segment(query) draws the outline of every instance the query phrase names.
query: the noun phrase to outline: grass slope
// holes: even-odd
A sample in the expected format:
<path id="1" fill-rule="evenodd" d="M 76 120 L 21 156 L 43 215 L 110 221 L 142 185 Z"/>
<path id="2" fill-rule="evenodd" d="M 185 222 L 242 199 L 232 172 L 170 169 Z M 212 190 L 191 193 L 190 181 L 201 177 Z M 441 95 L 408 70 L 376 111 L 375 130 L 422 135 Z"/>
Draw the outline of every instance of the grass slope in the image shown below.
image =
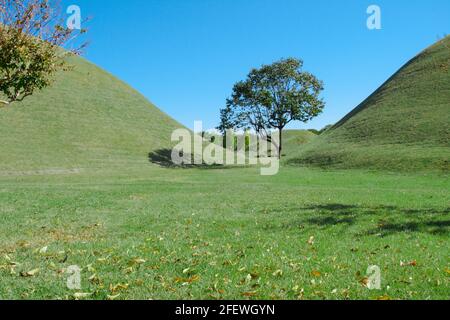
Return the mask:
<path id="1" fill-rule="evenodd" d="M 285 130 L 283 133 L 283 149 L 282 153 L 288 155 L 294 152 L 298 152 L 303 146 L 314 141 L 317 137 L 317 135 L 307 130 Z"/>
<path id="2" fill-rule="evenodd" d="M 0 151 L 0 172 L 6 173 L 11 172 L 37 170 L 44 172 L 98 168 L 108 166 L 125 166 L 147 162 L 148 151 L 169 146 L 170 135 L 173 129 L 183 127 L 155 107 L 137 92 L 111 75 L 79 57 L 74 57 L 69 61 L 75 67 L 73 71 L 60 74 L 55 85 L 39 93 L 22 103 L 17 103 L 5 108 L 0 109 L 0 135 L 2 140 Z"/>
<path id="3" fill-rule="evenodd" d="M 360 105 L 332 128 L 303 150 L 288 159 L 289 164 L 304 164 L 342 168 L 366 168 L 404 170 L 449 170 L 450 148 L 450 37 L 447 37 L 424 51 L 410 61 Z"/>

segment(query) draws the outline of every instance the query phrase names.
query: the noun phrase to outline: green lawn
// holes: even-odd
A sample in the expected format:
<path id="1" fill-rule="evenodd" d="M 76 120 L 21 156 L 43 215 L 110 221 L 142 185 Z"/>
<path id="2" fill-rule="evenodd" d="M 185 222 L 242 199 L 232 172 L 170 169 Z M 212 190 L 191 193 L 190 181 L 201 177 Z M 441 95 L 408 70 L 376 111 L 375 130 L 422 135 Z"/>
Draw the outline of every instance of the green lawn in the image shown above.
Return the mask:
<path id="1" fill-rule="evenodd" d="M 449 229 L 450 225 L 450 182 L 447 175 L 430 174 L 426 175 L 398 174 L 358 171 L 324 171 L 313 169 L 283 167 L 277 176 L 261 177 L 257 168 L 203 169 L 165 169 L 147 164 L 115 172 L 86 170 L 64 175 L 47 172 L 0 173 L 0 299 L 73 299 L 79 293 L 89 293 L 88 299 L 324 299 L 450 299 Z M 67 289 L 65 268 L 76 264 L 82 268 L 82 289 L 77 292 Z M 382 290 L 370 290 L 363 285 L 369 264 L 381 267 Z"/>

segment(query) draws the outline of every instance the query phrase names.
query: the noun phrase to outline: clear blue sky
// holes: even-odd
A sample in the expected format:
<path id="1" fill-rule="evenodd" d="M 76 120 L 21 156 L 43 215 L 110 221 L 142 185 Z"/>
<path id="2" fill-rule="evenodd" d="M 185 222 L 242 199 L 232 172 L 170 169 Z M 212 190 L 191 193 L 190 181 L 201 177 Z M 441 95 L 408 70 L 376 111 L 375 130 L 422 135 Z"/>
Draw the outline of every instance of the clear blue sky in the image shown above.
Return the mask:
<path id="1" fill-rule="evenodd" d="M 137 0 L 117 1 L 95 0 L 64 0 L 65 4 L 76 4 L 81 7 L 83 15 L 92 17 L 88 39 L 92 42 L 85 54 L 87 58 L 131 85 L 164 111 L 185 125 L 192 128 L 194 120 L 203 120 L 205 129 L 217 126 L 219 111 L 229 94 L 234 83 L 244 78 L 251 68 L 270 63 L 283 57 L 298 57 L 304 60 L 306 69 L 319 77 L 325 84 L 324 98 L 327 104 L 325 111 L 320 117 L 307 124 L 297 123 L 290 128 L 319 128 L 337 121 L 370 94 L 401 66 L 416 54 L 450 31 L 450 0 L 444 0 L 309 0 Z M 366 26 L 366 8 L 372 4 L 380 5 L 382 12 L 382 30 L 368 30 Z"/>

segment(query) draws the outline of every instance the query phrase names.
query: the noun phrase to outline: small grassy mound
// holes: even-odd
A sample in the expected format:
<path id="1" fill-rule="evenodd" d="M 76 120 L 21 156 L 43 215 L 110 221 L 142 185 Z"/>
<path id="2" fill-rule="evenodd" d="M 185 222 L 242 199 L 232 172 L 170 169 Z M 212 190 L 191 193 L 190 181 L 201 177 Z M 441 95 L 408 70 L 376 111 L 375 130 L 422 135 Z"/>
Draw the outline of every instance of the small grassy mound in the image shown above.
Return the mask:
<path id="1" fill-rule="evenodd" d="M 313 141 L 317 138 L 317 135 L 309 131 L 305 130 L 287 130 L 283 132 L 283 154 L 289 155 L 296 152 L 300 149 L 305 145 Z"/>

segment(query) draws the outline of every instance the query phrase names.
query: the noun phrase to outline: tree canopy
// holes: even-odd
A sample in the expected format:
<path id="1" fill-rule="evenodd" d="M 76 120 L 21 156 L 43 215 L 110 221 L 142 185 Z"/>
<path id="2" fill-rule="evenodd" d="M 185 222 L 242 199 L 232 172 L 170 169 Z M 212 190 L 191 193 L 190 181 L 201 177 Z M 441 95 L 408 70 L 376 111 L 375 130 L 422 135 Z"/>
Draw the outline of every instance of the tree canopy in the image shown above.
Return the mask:
<path id="1" fill-rule="evenodd" d="M 68 53 L 79 53 L 85 44 L 78 44 L 77 48 L 64 50 L 60 48 L 79 35 L 85 33 L 86 29 L 72 29 L 67 26 L 59 9 L 59 0 L 0 0 L 0 98 L 0 107 L 16 101 L 21 101 L 38 90 L 48 86 L 53 82 L 56 71 L 68 69 L 65 58 Z"/>
<path id="2" fill-rule="evenodd" d="M 221 123 L 218 129 L 222 131 L 229 129 L 252 129 L 258 134 L 268 136 L 272 130 L 279 130 L 280 140 L 278 144 L 278 154 L 281 158 L 282 146 L 282 130 L 290 123 L 294 121 L 308 122 L 322 112 L 325 104 L 320 95 L 323 89 L 323 83 L 312 74 L 302 70 L 304 61 L 294 58 L 288 58 L 276 62 L 270 65 L 264 65 L 260 68 L 251 70 L 246 79 L 235 84 L 231 96 L 227 101 L 225 108 L 221 110 Z"/>

